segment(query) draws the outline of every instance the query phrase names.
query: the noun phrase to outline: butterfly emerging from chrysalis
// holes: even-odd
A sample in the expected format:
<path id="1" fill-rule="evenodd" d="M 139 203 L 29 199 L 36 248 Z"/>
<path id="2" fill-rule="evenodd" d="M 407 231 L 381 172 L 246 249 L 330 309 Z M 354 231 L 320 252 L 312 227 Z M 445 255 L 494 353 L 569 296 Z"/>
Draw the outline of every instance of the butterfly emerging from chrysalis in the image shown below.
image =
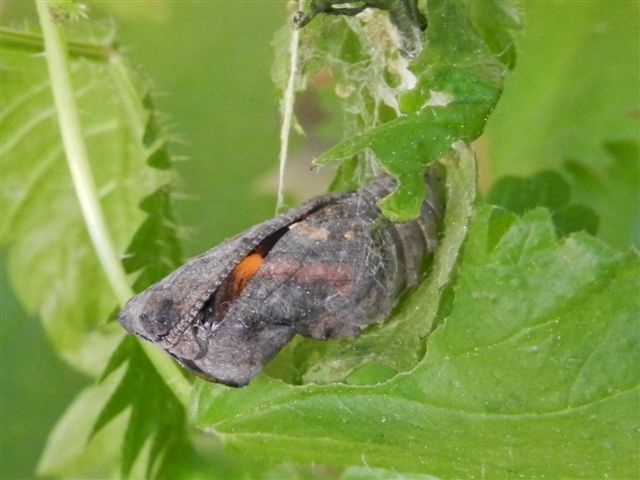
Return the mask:
<path id="1" fill-rule="evenodd" d="M 358 336 L 365 327 L 387 318 L 400 293 L 420 280 L 424 260 L 437 247 L 438 227 L 444 205 L 439 194 L 441 182 L 432 170 L 427 176 L 429 194 L 417 219 L 404 223 L 394 223 L 383 216 L 376 203 L 394 189 L 395 181 L 390 177 L 382 177 L 362 189 L 351 192 L 320 195 L 287 212 L 256 226 L 189 261 L 177 270 L 130 300 L 119 316 L 120 323 L 129 331 L 155 344 L 196 374 L 208 379 L 234 386 L 245 385 L 297 334 L 316 339 L 326 339 Z"/>

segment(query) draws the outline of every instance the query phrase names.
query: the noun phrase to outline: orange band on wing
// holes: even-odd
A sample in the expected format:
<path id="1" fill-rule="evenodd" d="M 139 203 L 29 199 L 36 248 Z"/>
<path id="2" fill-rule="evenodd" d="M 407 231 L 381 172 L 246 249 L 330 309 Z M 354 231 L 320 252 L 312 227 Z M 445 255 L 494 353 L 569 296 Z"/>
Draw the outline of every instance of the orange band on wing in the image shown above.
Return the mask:
<path id="1" fill-rule="evenodd" d="M 232 274 L 232 285 L 233 297 L 237 297 L 242 291 L 246 285 L 256 273 L 263 262 L 265 257 L 258 253 L 252 253 L 243 259 L 235 268 Z"/>

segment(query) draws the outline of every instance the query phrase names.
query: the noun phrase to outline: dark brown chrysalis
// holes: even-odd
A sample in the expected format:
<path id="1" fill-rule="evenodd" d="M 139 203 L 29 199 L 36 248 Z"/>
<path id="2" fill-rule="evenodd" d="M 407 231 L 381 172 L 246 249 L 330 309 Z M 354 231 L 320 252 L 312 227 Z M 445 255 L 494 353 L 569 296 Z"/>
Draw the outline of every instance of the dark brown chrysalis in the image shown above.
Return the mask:
<path id="1" fill-rule="evenodd" d="M 254 227 L 190 261 L 165 278 L 130 300 L 118 317 L 125 329 L 155 344 L 193 372 L 209 380 L 235 386 L 245 385 L 297 334 L 317 339 L 358 336 L 365 327 L 387 318 L 400 292 L 418 282 L 424 258 L 437 247 L 437 229 L 443 208 L 439 194 L 440 182 L 432 171 L 427 178 L 429 193 L 418 219 L 405 223 L 394 223 L 382 216 L 376 202 L 393 190 L 395 183 L 390 177 L 383 177 L 358 191 L 318 196 L 287 212 Z"/>

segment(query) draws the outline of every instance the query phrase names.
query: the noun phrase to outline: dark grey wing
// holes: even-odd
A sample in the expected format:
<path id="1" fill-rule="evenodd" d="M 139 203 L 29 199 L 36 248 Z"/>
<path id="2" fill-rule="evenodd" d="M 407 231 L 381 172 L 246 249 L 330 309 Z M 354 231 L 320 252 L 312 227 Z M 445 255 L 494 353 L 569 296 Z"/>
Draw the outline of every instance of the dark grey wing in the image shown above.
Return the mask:
<path id="1" fill-rule="evenodd" d="M 237 264 L 266 238 L 300 219 L 313 211 L 342 197 L 345 194 L 327 194 L 312 199 L 293 209 L 270 220 L 255 226 L 197 257 L 190 260 L 177 270 L 128 301 L 118 318 L 125 329 L 167 349 L 179 339 L 183 331 L 189 327 L 216 290 L 232 271 Z"/>

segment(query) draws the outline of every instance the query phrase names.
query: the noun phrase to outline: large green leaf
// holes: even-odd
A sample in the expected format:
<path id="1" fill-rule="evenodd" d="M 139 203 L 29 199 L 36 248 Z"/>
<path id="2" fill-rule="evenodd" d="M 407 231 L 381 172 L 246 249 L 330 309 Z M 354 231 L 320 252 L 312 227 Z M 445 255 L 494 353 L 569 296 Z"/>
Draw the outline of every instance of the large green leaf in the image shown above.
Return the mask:
<path id="1" fill-rule="evenodd" d="M 636 254 L 619 254 L 585 234 L 575 234 L 558 243 L 548 212 L 535 209 L 520 219 L 497 209 L 481 208 L 472 227 L 444 324 L 430 336 L 423 361 L 413 371 L 376 386 L 316 385 L 293 387 L 265 377 L 239 391 L 202 383 L 193 409 L 199 427 L 216 430 L 230 445 L 269 457 L 342 464 L 359 464 L 432 474 L 446 478 L 535 476 L 587 478 L 631 478 L 639 469 L 638 437 L 640 398 L 638 292 L 640 285 L 640 260 Z"/>
<path id="2" fill-rule="evenodd" d="M 5 30 L 2 35 L 2 143 L 2 181 L 1 242 L 10 248 L 9 273 L 17 295 L 27 310 L 40 316 L 58 352 L 76 367 L 97 375 L 122 333 L 118 325 L 104 325 L 118 303 L 107 281 L 88 236 L 65 160 L 44 56 L 34 55 L 28 44 L 7 42 L 19 34 Z M 143 102 L 146 92 L 144 84 L 126 67 L 121 56 L 112 46 L 110 33 L 97 38 L 80 37 L 82 47 L 95 55 L 87 56 L 78 47 L 71 57 L 70 68 L 95 183 L 112 240 L 119 252 L 124 252 L 136 228 L 146 216 L 139 206 L 142 200 L 167 181 L 166 176 L 145 163 L 164 147 L 157 130 L 145 138 L 150 115 Z M 38 45 L 38 35 L 25 32 L 25 36 Z"/>
<path id="3" fill-rule="evenodd" d="M 116 323 L 105 324 L 123 298 L 116 298 L 86 230 L 96 217 L 87 220 L 78 207 L 78 181 L 71 183 L 59 128 L 69 131 L 58 105 L 54 107 L 49 90 L 54 84 L 64 84 L 58 73 L 67 67 L 59 62 L 56 73 L 30 51 L 44 46 L 37 32 L 6 30 L 2 31 L 4 68 L 9 88 L 3 91 L 3 151 L 3 241 L 9 243 L 13 282 L 26 307 L 39 313 L 58 352 L 75 367 L 96 375 L 104 368 L 115 343 L 124 333 Z M 82 114 L 79 122 L 89 150 L 90 170 L 80 187 L 90 189 L 95 182 L 101 209 L 107 218 L 107 235 L 111 236 L 128 271 L 137 273 L 136 286 L 143 287 L 167 274 L 181 259 L 169 205 L 166 174 L 159 172 L 171 166 L 164 132 L 158 123 L 143 82 L 128 70 L 109 36 L 102 39 L 93 27 L 83 34 L 70 30 L 69 67 L 76 101 Z M 165 452 L 184 442 L 184 409 L 157 373 L 166 374 L 161 365 L 158 371 L 148 365 L 147 359 L 128 338 L 110 361 L 118 366 L 126 359 L 122 348 L 129 346 L 130 356 L 125 373 L 97 418 L 91 437 L 91 416 L 85 416 L 79 427 L 75 404 L 58 424 L 47 444 L 40 471 L 49 474 L 64 472 L 96 472 L 105 467 L 104 460 L 94 456 L 102 450 L 93 439 L 103 438 L 121 449 L 120 455 L 106 457 L 111 464 L 120 457 L 123 475 L 131 472 L 137 459 L 138 469 L 147 474 L 158 469 Z M 140 385 L 153 392 L 159 407 L 153 411 L 132 401 L 132 395 Z M 126 423 L 125 436 L 113 441 L 113 422 L 131 403 L 138 406 Z M 60 456 L 60 434 L 70 429 L 81 433 L 74 436 L 75 448 Z M 103 387 L 91 387 L 77 397 L 81 403 Z M 62 108 L 74 109 L 71 100 Z M 152 359 L 162 354 L 153 352 Z"/>

